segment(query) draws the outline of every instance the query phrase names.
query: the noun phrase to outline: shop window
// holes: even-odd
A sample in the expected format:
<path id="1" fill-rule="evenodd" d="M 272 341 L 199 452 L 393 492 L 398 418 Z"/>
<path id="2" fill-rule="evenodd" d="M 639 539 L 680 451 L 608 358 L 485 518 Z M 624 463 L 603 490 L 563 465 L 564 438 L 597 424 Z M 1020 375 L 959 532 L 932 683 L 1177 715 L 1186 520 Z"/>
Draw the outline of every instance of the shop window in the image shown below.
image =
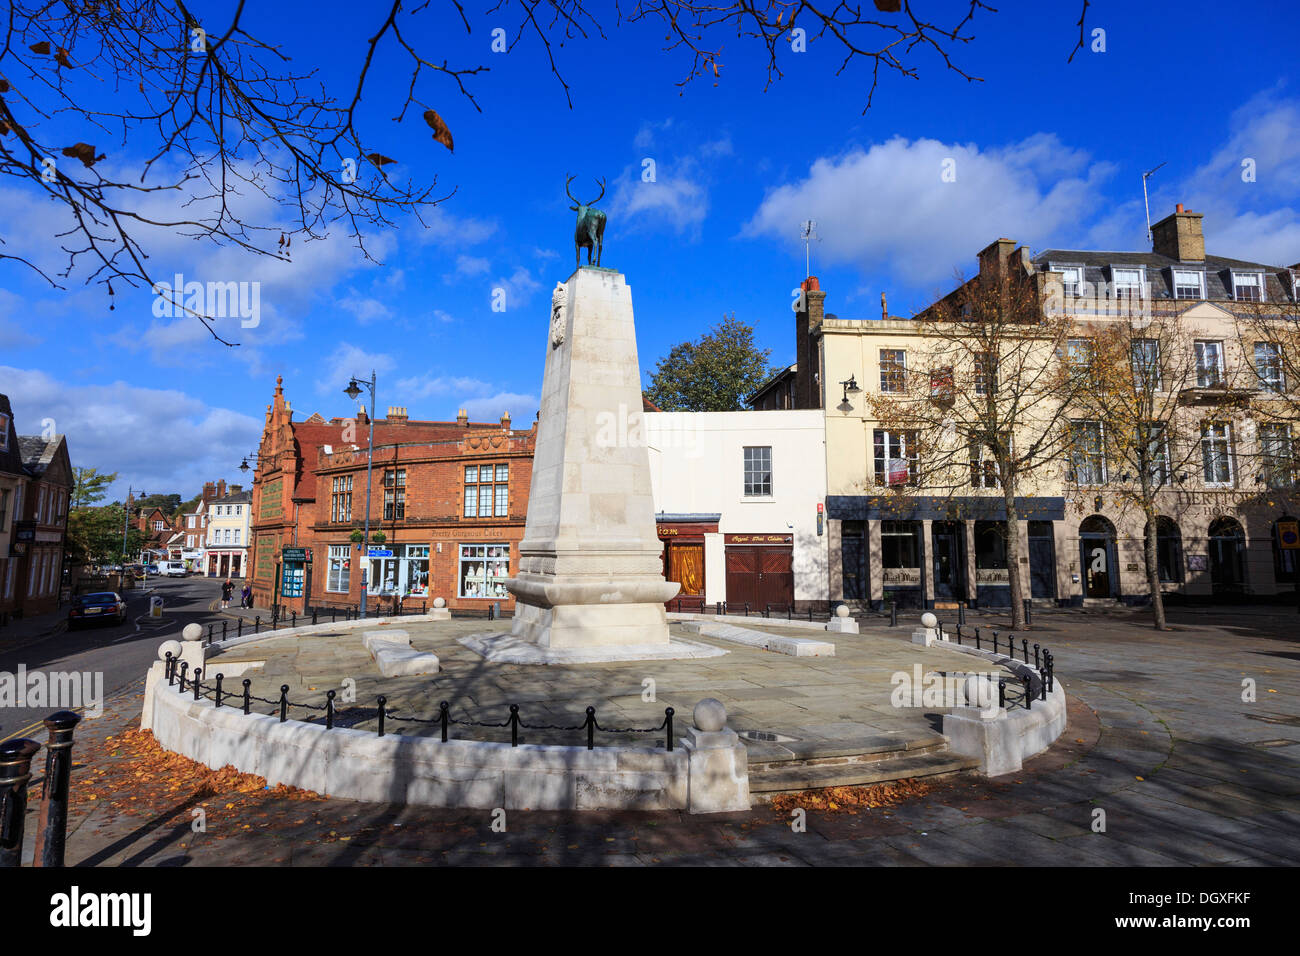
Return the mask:
<path id="1" fill-rule="evenodd" d="M 509 598 L 505 585 L 505 581 L 509 576 L 510 544 L 460 544 L 459 549 L 459 596 L 470 598 Z"/>

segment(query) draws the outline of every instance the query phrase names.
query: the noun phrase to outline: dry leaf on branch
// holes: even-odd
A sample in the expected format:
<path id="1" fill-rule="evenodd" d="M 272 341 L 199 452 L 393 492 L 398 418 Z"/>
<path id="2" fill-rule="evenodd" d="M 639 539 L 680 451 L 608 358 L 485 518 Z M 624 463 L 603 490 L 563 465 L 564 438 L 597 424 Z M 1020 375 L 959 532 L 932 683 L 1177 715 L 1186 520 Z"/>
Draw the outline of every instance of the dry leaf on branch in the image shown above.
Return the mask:
<path id="1" fill-rule="evenodd" d="M 71 67 L 71 63 L 67 55 L 67 52 L 63 47 L 58 47 L 55 53 L 55 60 L 60 66 L 69 68 Z"/>
<path id="2" fill-rule="evenodd" d="M 367 159 L 377 166 L 381 166 L 397 162 L 395 159 L 390 158 L 378 153 L 367 154 Z"/>
<path id="3" fill-rule="evenodd" d="M 454 151 L 453 138 L 446 124 L 435 110 L 429 109 L 423 114 L 426 122 L 433 131 L 433 139 L 447 147 L 449 151 Z"/>
<path id="4" fill-rule="evenodd" d="M 95 155 L 95 149 L 92 145 L 79 142 L 70 147 L 65 147 L 62 151 L 63 155 L 79 159 L 85 167 L 90 168 L 97 162 L 105 158 L 104 154 Z"/>
<path id="5" fill-rule="evenodd" d="M 30 45 L 29 49 L 34 52 L 42 55 L 49 54 L 51 49 L 50 42 L 42 40 L 34 44 Z"/>

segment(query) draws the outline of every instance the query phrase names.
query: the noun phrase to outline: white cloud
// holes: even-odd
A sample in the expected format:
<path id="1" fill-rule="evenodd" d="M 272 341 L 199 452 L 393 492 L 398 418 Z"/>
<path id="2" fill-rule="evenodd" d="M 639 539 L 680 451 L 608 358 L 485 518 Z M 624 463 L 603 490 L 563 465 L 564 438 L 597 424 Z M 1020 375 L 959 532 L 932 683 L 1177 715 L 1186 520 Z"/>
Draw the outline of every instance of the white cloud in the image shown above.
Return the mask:
<path id="1" fill-rule="evenodd" d="M 499 420 L 502 414 L 507 411 L 511 414 L 512 428 L 526 429 L 530 427 L 539 408 L 539 400 L 537 396 L 502 391 L 490 396 L 461 400 L 460 406 L 465 408 L 471 421 L 490 422 Z"/>
<path id="2" fill-rule="evenodd" d="M 1011 146 L 986 148 L 896 137 L 884 143 L 815 161 L 804 180 L 773 189 L 742 231 L 744 235 L 772 237 L 797 248 L 800 222 L 815 219 L 820 240 L 814 248 L 815 257 L 824 264 L 846 264 L 889 274 L 907 285 L 933 284 L 951 277 L 956 266 L 971 265 L 976 252 L 998 237 L 1011 237 L 1032 246 L 1042 242 L 1066 246 L 1079 235 L 1081 213 L 1102 208 L 1098 187 L 1114 170 L 1110 164 L 1091 161 L 1086 153 L 1066 147 L 1053 134 L 1038 134 Z M 943 181 L 946 167 L 953 171 L 955 181 Z"/>
<path id="3" fill-rule="evenodd" d="M 350 312 L 357 318 L 358 322 L 364 325 L 391 318 L 393 314 L 392 310 L 384 303 L 378 299 L 372 297 L 359 295 L 353 290 L 349 290 L 349 294 L 338 302 L 339 306 Z"/>
<path id="4" fill-rule="evenodd" d="M 503 289 L 505 293 L 504 303 L 507 310 L 516 309 L 526 305 L 536 291 L 541 287 L 539 282 L 533 278 L 529 269 L 520 266 L 508 277 L 498 277 L 493 284 L 493 296 L 495 297 L 497 289 Z"/>
<path id="5" fill-rule="evenodd" d="M 53 419 L 55 430 L 66 435 L 72 464 L 120 474 L 119 480 L 110 490 L 110 497 L 124 498 L 128 484 L 155 493 L 180 493 L 186 498 L 197 492 L 204 482 L 224 477 L 239 483 L 237 467 L 243 455 L 256 448 L 264 424 L 259 419 L 224 408 L 210 406 L 180 390 L 139 387 L 120 381 L 105 385 L 73 385 L 56 380 L 41 371 L 0 366 L 0 375 L 13 404 L 18 431 L 29 434 L 40 433 L 42 419 Z"/>
<path id="6" fill-rule="evenodd" d="M 480 395 L 489 393 L 492 387 L 489 383 L 470 377 L 423 375 L 400 379 L 396 382 L 395 389 L 404 401 L 433 396 L 468 392 Z"/>
<path id="7" fill-rule="evenodd" d="M 372 371 L 380 378 L 395 368 L 396 363 L 392 356 L 383 353 L 367 352 L 352 344 L 343 343 L 322 359 L 319 365 L 315 388 L 318 395 L 332 395 L 340 392 L 354 375 L 361 379 L 369 380 Z M 367 389 L 363 389 L 363 394 L 357 398 L 358 405 L 369 406 L 370 397 Z M 381 395 L 388 391 L 382 380 L 377 387 Z M 380 406 L 376 403 L 377 415 Z"/>

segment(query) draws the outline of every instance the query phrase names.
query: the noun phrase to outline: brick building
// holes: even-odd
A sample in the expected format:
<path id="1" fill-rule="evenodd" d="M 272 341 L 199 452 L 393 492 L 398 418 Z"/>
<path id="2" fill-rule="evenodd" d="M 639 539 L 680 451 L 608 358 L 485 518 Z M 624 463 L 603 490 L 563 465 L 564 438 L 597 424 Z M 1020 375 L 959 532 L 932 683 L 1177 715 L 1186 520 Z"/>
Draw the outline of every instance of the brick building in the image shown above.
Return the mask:
<path id="1" fill-rule="evenodd" d="M 508 414 L 498 423 L 471 423 L 463 411 L 455 422 L 411 421 L 403 408 L 391 406 L 386 417 L 375 421 L 370 514 L 372 541 L 364 551 L 359 540 L 365 517 L 366 464 L 370 422 L 363 408 L 354 419 L 325 419 L 318 414 L 296 423 L 278 377 L 272 405 L 268 406 L 253 485 L 251 578 L 255 605 L 302 613 L 309 607 L 355 607 L 360 602 L 362 571 L 368 571 L 368 604 L 373 610 L 443 597 L 450 608 L 484 610 L 496 601 L 506 610 L 514 605 L 502 582 L 518 569 L 517 549 L 524 532 L 536 429 L 511 430 Z"/>

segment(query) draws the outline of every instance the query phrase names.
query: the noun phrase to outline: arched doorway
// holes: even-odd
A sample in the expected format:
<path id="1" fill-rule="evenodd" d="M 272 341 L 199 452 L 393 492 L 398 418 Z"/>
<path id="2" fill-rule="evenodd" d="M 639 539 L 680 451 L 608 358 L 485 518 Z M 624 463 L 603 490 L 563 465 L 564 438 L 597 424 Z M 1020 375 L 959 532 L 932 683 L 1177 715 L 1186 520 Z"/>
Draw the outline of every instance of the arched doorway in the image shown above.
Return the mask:
<path id="1" fill-rule="evenodd" d="M 1080 524 L 1080 558 L 1082 571 L 1083 595 L 1084 599 L 1097 599 L 1116 598 L 1119 594 L 1118 568 L 1116 559 L 1115 532 L 1113 524 L 1103 516 L 1093 514 Z"/>
<path id="2" fill-rule="evenodd" d="M 1272 530 L 1272 540 L 1275 576 L 1275 580 L 1278 585 L 1290 584 L 1295 586 L 1298 580 L 1297 567 L 1300 562 L 1300 524 L 1295 517 L 1284 515 L 1275 520 Z"/>
<path id="3" fill-rule="evenodd" d="M 1209 528 L 1209 567 L 1212 587 L 1215 592 L 1238 592 L 1243 590 L 1245 585 L 1245 537 L 1241 524 L 1235 519 L 1227 516 L 1214 519 Z"/>

